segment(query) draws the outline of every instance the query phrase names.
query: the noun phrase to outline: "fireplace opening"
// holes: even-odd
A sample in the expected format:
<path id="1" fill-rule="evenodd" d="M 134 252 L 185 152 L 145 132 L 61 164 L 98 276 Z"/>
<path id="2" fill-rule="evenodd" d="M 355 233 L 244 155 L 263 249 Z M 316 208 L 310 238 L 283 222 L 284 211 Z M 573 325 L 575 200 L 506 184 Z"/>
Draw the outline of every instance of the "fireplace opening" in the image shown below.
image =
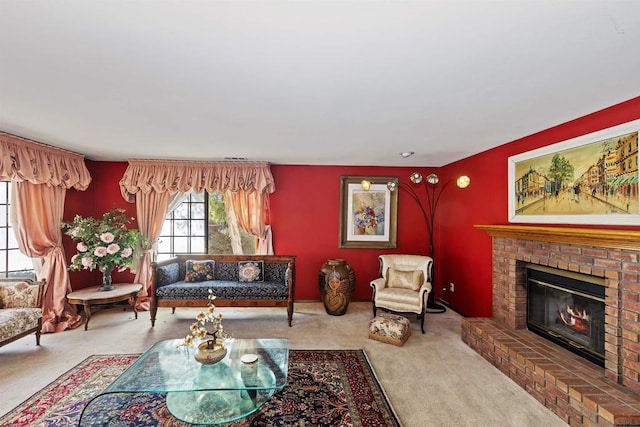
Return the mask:
<path id="1" fill-rule="evenodd" d="M 605 354 L 604 356 L 605 294 L 604 279 L 592 276 L 527 263 L 526 270 L 527 296 L 527 325 L 528 329 L 599 365 L 604 366 Z"/>

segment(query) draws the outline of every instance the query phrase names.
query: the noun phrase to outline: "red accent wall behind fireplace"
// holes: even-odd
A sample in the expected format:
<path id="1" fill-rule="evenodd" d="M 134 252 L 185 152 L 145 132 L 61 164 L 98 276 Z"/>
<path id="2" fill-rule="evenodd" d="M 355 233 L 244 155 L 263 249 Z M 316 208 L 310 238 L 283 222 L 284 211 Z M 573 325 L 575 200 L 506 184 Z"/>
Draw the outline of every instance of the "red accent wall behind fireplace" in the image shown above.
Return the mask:
<path id="1" fill-rule="evenodd" d="M 448 188 L 440 202 L 436 234 L 436 295 L 441 296 L 457 311 L 468 316 L 487 317 L 492 316 L 491 283 L 492 270 L 491 257 L 491 238 L 481 230 L 474 229 L 474 224 L 504 224 L 508 223 L 507 192 L 507 160 L 510 156 L 586 134 L 640 118 L 640 96 L 625 102 L 517 140 L 442 167 L 438 172 L 442 182 L 462 174 L 471 177 L 471 185 L 463 190 Z M 451 282 L 455 283 L 455 293 L 442 290 Z M 627 227 L 636 230 L 640 227 Z"/>

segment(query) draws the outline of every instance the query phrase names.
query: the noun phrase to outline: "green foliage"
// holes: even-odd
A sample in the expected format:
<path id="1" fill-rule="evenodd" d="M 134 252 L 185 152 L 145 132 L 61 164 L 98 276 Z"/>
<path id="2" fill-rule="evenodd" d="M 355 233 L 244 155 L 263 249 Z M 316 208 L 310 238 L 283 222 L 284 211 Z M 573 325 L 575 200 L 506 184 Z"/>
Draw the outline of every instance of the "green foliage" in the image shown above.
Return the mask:
<path id="1" fill-rule="evenodd" d="M 78 270 L 87 269 L 92 270 L 96 268 L 103 269 L 119 267 L 123 269 L 134 267 L 138 259 L 140 251 L 148 242 L 137 229 L 128 229 L 128 225 L 135 219 L 126 217 L 124 209 L 113 209 L 103 215 L 102 219 L 97 219 L 90 217 L 84 218 L 78 215 L 69 223 L 63 222 L 61 227 L 65 234 L 78 242 L 76 246 L 78 253 L 71 258 L 69 270 Z"/>
<path id="2" fill-rule="evenodd" d="M 549 169 L 549 178 L 553 181 L 559 184 L 573 180 L 574 174 L 574 168 L 572 164 L 564 157 L 556 153 L 553 157 Z"/>
<path id="3" fill-rule="evenodd" d="M 209 212 L 208 214 L 209 224 L 227 224 L 226 215 L 226 210 L 224 202 L 224 196 L 220 193 L 209 193 Z"/>

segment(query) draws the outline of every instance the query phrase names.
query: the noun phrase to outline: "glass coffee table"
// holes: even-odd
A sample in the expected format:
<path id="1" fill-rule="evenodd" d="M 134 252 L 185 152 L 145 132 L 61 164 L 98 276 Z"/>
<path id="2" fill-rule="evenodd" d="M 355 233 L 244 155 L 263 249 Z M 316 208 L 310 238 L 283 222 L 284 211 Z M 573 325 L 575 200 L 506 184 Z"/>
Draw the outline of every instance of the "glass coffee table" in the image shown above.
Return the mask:
<path id="1" fill-rule="evenodd" d="M 277 391 L 287 384 L 289 347 L 287 339 L 229 339 L 224 342 L 228 352 L 223 360 L 213 365 L 202 365 L 194 359 L 195 348 L 180 346 L 183 340 L 167 340 L 156 343 L 144 353 L 109 386 L 86 405 L 80 417 L 79 426 L 107 426 L 112 424 L 119 410 L 141 393 L 166 393 L 166 405 L 171 414 L 180 420 L 188 423 L 206 425 L 231 422 L 247 416 L 257 410 Z"/>

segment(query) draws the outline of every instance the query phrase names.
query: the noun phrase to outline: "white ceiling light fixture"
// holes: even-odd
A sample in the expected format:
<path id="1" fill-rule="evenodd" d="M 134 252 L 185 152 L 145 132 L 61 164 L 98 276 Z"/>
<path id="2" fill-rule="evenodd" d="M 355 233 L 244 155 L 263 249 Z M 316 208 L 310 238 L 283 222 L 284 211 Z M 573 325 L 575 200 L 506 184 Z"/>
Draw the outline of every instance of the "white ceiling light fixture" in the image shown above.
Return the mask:
<path id="1" fill-rule="evenodd" d="M 414 152 L 410 152 L 406 151 L 408 152 L 401 152 L 400 154 L 402 158 L 407 158 L 413 155 L 414 154 L 416 153 Z"/>

